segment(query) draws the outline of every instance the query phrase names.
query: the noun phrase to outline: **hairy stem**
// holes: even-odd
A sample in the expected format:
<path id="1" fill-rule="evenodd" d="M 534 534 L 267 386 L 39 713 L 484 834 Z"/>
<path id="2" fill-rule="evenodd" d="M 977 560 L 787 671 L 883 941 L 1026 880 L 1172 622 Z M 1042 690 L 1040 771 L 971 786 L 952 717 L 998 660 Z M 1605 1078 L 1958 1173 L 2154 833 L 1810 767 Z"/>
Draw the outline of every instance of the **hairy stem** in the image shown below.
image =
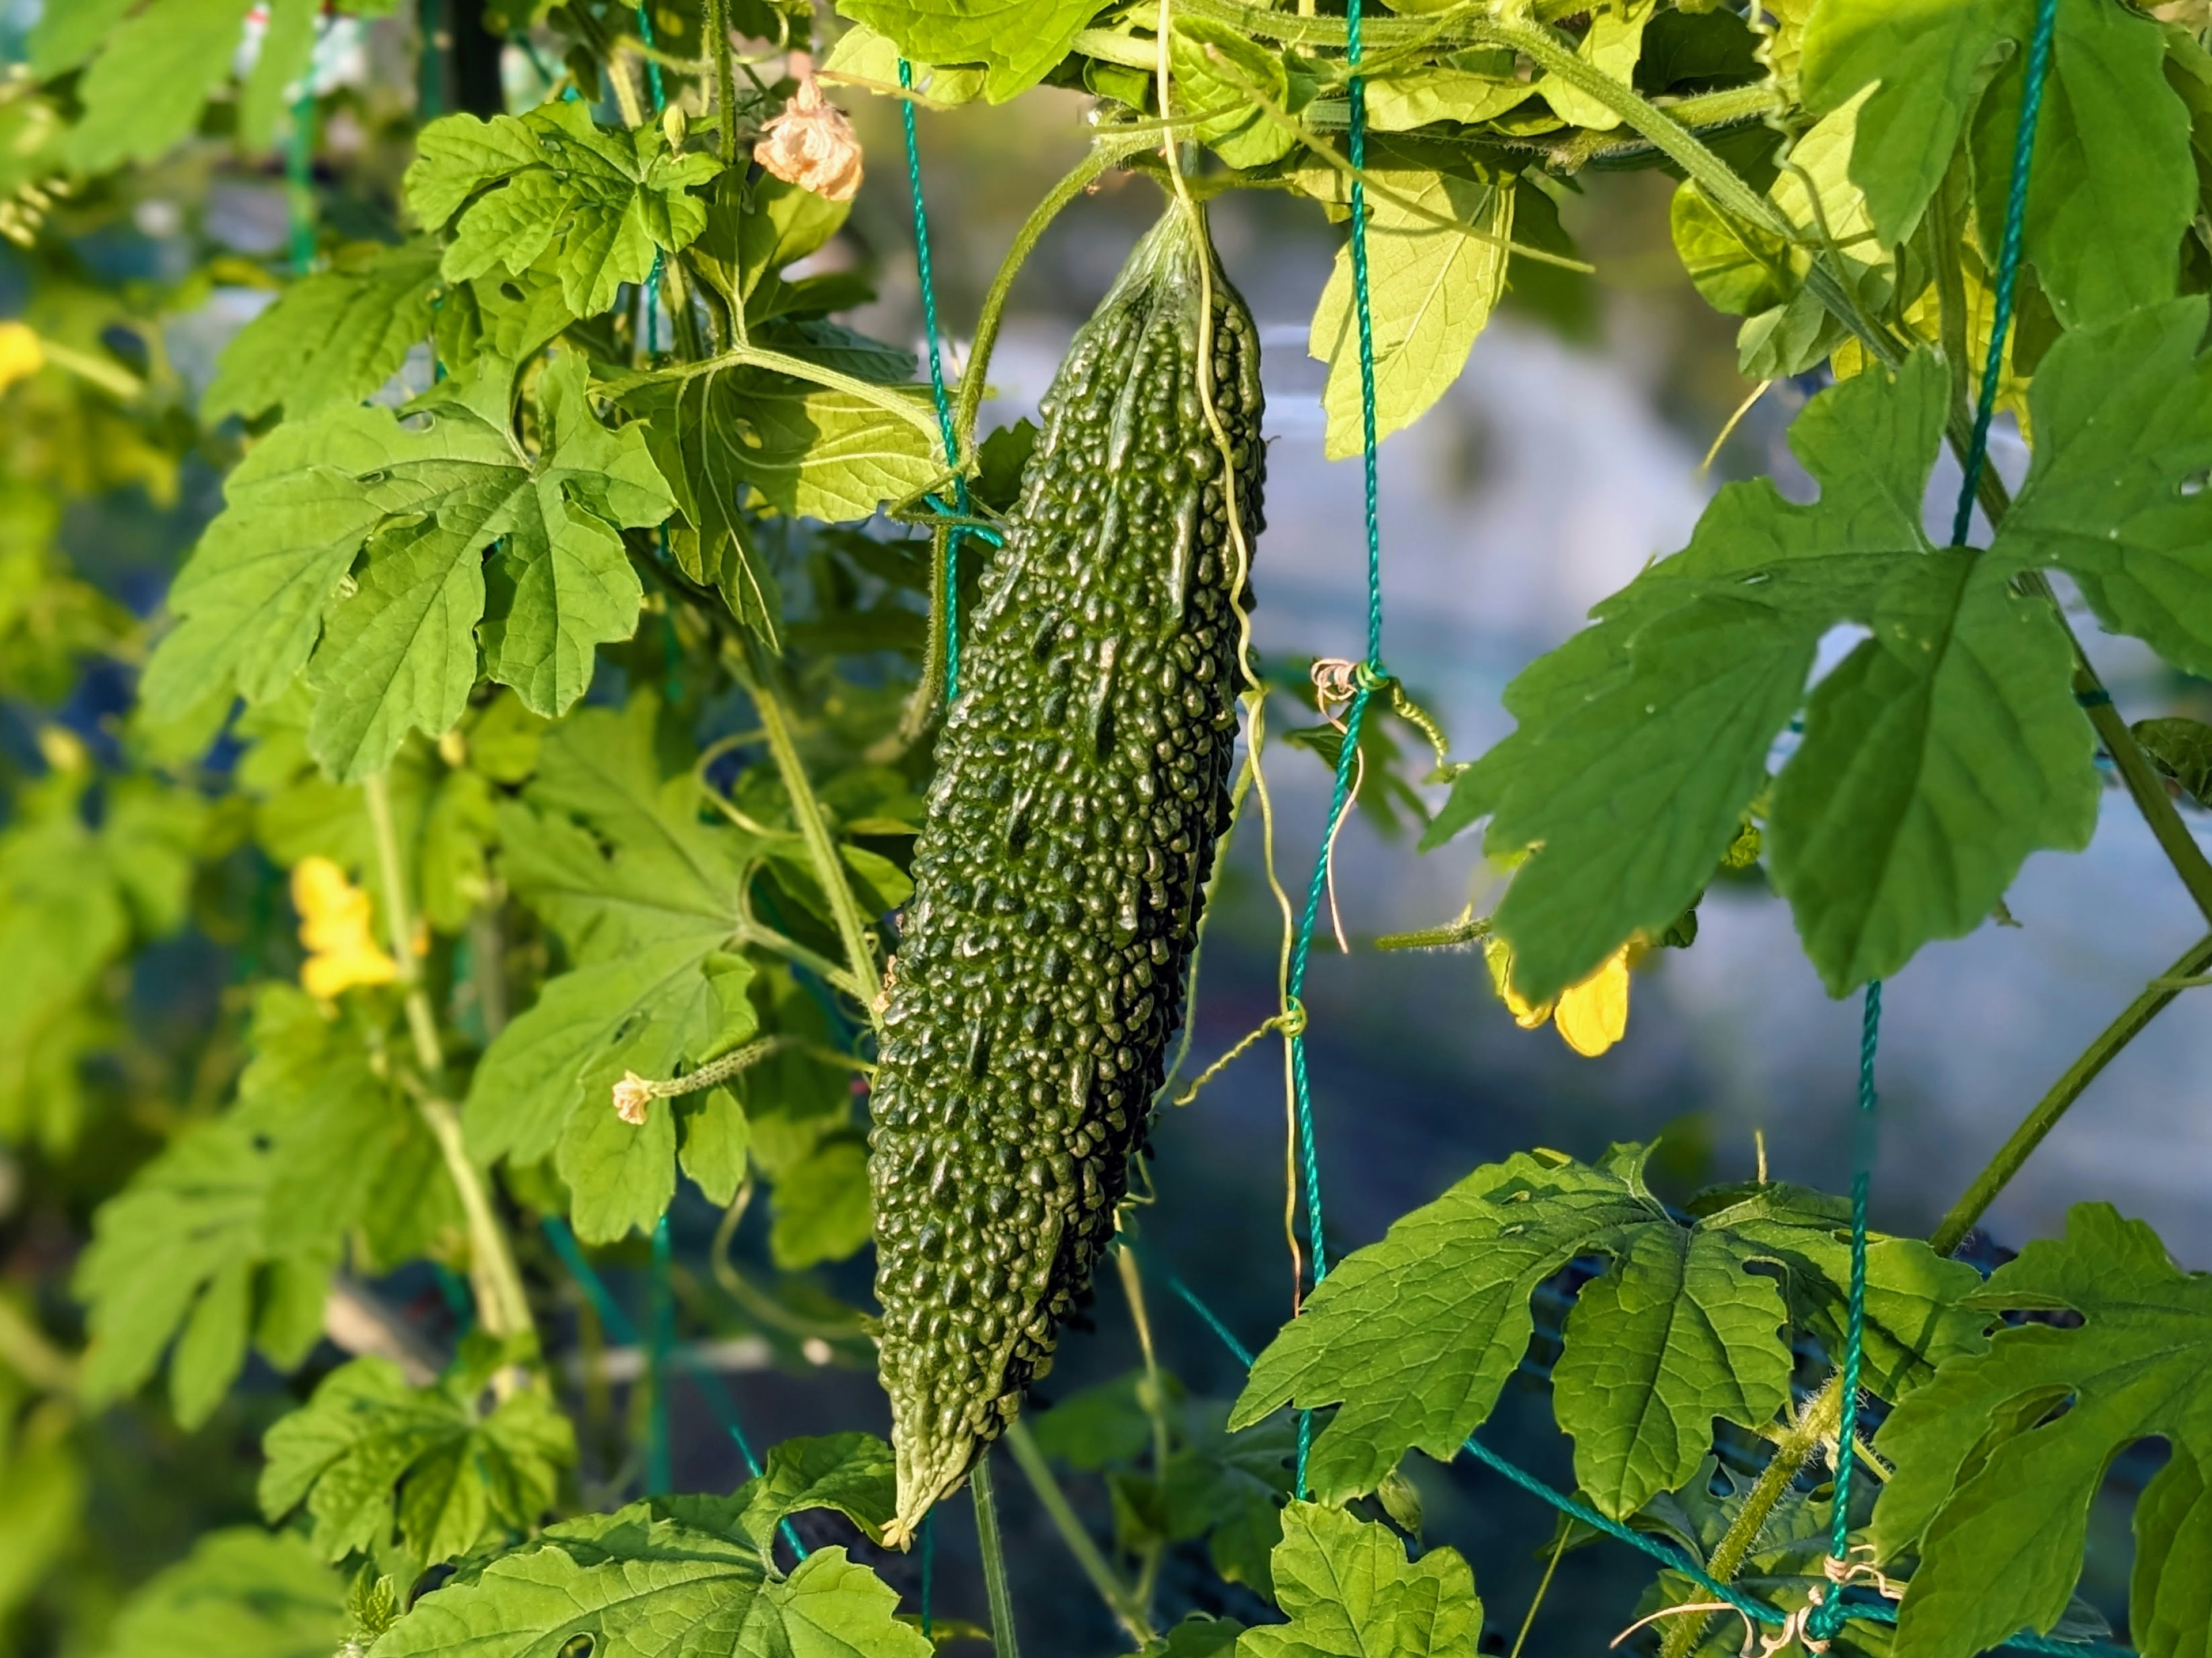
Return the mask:
<path id="1" fill-rule="evenodd" d="M 415 950 L 404 865 L 401 859 L 386 774 L 378 772 L 362 784 L 383 889 L 387 926 L 417 1065 L 433 1090 L 419 1104 L 464 1207 L 470 1240 L 470 1271 L 482 1323 L 489 1334 L 500 1337 L 532 1330 L 532 1321 L 510 1245 L 480 1171 L 466 1151 L 460 1126 L 451 1104 L 435 1091 L 446 1078 L 445 1055 Z"/>
<path id="2" fill-rule="evenodd" d="M 1832 1376 L 1818 1394 L 1809 1401 L 1781 1441 L 1747 1496 L 1743 1507 L 1706 1563 L 1707 1573 L 1723 1584 L 1731 1581 L 1748 1557 L 1768 1517 L 1802 1471 L 1836 1433 L 1840 1418 L 1841 1384 Z M 1660 1649 L 1661 1658 L 1685 1658 L 1698 1647 L 1712 1614 L 1693 1613 L 1669 1623 Z"/>
<path id="3" fill-rule="evenodd" d="M 1012 1598 L 987 1449 L 970 1473 L 970 1483 L 991 1623 L 991 1635 L 995 1658 L 1019 1658 Z"/>
<path id="4" fill-rule="evenodd" d="M 704 0 L 704 28 L 709 42 L 714 68 L 715 106 L 719 118 L 718 147 L 720 157 L 726 169 L 736 165 L 738 154 L 732 50 L 727 16 L 727 0 Z"/>
<path id="5" fill-rule="evenodd" d="M 785 708 L 763 673 L 749 673 L 743 681 L 760 714 L 763 728 L 790 801 L 794 819 L 809 853 L 846 954 L 848 969 L 870 1015 L 882 988 L 873 945 L 843 864 L 830 835 L 824 813 L 797 750 Z"/>
<path id="6" fill-rule="evenodd" d="M 1096 1592 L 1140 1649 L 1157 1637 L 1140 1599 L 1114 1571 L 1076 1514 L 1025 1424 L 1018 1418 L 1008 1427 L 1005 1437 L 1009 1448 L 1054 1526 Z M 994 1608 L 994 1629 L 1000 1613 Z"/>
<path id="7" fill-rule="evenodd" d="M 1163 1382 L 1139 1265 L 1133 1254 L 1125 1248 L 1115 1251 L 1116 1265 L 1128 1303 L 1145 1367 L 1146 1392 L 1144 1402 L 1152 1427 L 1155 1478 L 1165 1482 L 1170 1458 L 1170 1435 Z"/>
<path id="8" fill-rule="evenodd" d="M 1037 204 L 1020 228 L 986 295 L 954 399 L 954 428 L 963 456 L 970 452 L 976 413 L 985 393 L 986 371 L 996 342 L 1013 282 L 1030 253 L 1059 213 L 1113 167 L 1148 146 L 1147 140 L 1119 140 L 1102 135 L 1085 159 L 1060 180 Z"/>

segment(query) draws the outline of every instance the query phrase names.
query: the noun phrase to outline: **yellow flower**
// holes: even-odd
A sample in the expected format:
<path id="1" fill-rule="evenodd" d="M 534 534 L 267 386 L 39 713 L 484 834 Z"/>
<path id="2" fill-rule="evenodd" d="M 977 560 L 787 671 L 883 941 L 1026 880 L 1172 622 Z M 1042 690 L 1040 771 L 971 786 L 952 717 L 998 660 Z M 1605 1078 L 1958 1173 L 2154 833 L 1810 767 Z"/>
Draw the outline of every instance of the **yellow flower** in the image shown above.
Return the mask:
<path id="1" fill-rule="evenodd" d="M 398 977 L 397 963 L 373 940 L 370 897 L 349 882 L 341 866 L 327 858 L 309 857 L 294 867 L 290 884 L 293 902 L 301 919 L 298 936 L 311 954 L 300 975 L 303 987 L 318 999 L 331 999 L 349 987 L 395 982 Z"/>
<path id="2" fill-rule="evenodd" d="M 1591 975 L 1565 991 L 1555 1001 L 1533 1004 L 1516 993 L 1510 981 L 1511 950 L 1504 940 L 1494 933 L 1485 939 L 1484 952 L 1495 988 L 1522 1028 L 1534 1029 L 1550 1021 L 1570 1047 L 1588 1058 L 1603 1054 L 1623 1037 L 1627 1022 L 1630 981 L 1628 963 L 1632 944 L 1624 944 Z"/>
<path id="3" fill-rule="evenodd" d="M 0 392 L 40 371 L 45 365 L 46 355 L 39 336 L 27 325 L 19 321 L 0 321 Z"/>

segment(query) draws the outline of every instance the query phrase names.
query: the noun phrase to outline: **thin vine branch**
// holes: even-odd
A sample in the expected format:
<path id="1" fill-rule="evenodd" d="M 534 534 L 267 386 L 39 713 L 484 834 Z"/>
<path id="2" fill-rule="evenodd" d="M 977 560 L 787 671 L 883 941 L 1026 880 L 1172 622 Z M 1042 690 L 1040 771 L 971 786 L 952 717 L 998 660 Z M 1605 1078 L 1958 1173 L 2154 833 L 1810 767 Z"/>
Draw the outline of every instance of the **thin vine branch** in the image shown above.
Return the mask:
<path id="1" fill-rule="evenodd" d="M 1158 1637 L 1139 1597 L 1112 1569 L 1077 1515 L 1025 1423 L 1018 1418 L 1006 1429 L 1006 1443 L 1052 1523 L 1094 1590 L 1141 1649 Z"/>
<path id="2" fill-rule="evenodd" d="M 991 1635 L 995 1658 L 1019 1658 L 1012 1598 L 987 1448 L 970 1473 L 970 1485 L 991 1620 Z"/>
<path id="3" fill-rule="evenodd" d="M 491 1335 L 501 1337 L 534 1330 L 533 1322 L 504 1225 L 496 1212 L 480 1170 L 467 1152 L 460 1125 L 452 1105 L 437 1091 L 447 1074 L 444 1053 L 414 948 L 414 929 L 386 774 L 378 771 L 362 785 L 382 882 L 385 911 L 416 1060 L 429 1086 L 418 1102 L 463 1206 L 470 1239 L 470 1272 L 483 1327 Z"/>

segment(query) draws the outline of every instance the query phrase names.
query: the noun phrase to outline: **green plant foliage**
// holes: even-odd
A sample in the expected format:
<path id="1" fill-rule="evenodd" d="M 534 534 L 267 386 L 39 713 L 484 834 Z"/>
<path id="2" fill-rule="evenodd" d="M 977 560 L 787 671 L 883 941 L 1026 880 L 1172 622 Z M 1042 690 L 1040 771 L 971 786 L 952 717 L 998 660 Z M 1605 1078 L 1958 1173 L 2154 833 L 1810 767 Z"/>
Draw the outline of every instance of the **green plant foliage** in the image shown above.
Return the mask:
<path id="1" fill-rule="evenodd" d="M 102 1658 L 328 1658 L 347 1630 L 343 1581 L 297 1535 L 234 1527 L 211 1533 L 199 1540 L 189 1558 L 154 1576 L 117 1614 Z"/>
<path id="2" fill-rule="evenodd" d="M 486 671 L 542 715 L 564 712 L 590 683 L 594 645 L 629 635 L 643 592 L 623 553 L 619 528 L 660 522 L 673 503 L 637 432 L 608 433 L 589 409 L 583 359 L 567 355 L 548 369 L 540 389 L 545 442 L 534 458 L 457 382 L 416 401 L 413 424 L 383 409 L 334 406 L 316 418 L 283 425 L 232 475 L 226 506 L 177 583 L 171 601 L 183 619 L 149 666 L 149 694 L 192 706 L 233 685 L 256 701 L 276 695 L 303 665 L 322 688 L 308 739 L 316 758 L 343 781 L 384 768 L 410 728 L 437 736 L 458 721 L 477 677 L 478 627 Z M 369 557 L 357 579 L 348 573 L 365 546 Z"/>
<path id="3" fill-rule="evenodd" d="M 376 1658 L 421 1658 L 457 1653 L 555 1658 L 581 1636 L 599 1649 L 648 1657 L 708 1649 L 765 1658 L 785 1652 L 858 1653 L 874 1658 L 927 1658 L 931 1643 L 894 1616 L 896 1595 L 841 1547 L 818 1549 L 786 1576 L 769 1553 L 777 1523 L 793 1512 L 830 1507 L 879 1524 L 890 1515 L 889 1450 L 880 1442 L 855 1435 L 779 1445 L 761 1477 L 729 1498 L 663 1497 L 548 1528 L 532 1543 L 430 1594 L 375 1645 Z"/>
<path id="4" fill-rule="evenodd" d="M 1339 1501 L 1376 1488 L 1409 1448 L 1446 1461 L 1489 1414 L 1534 1331 L 1528 1300 L 1540 1284 L 1581 1255 L 1604 1255 L 1610 1269 L 1580 1291 L 1553 1379 L 1558 1418 L 1575 1442 L 1577 1481 L 1589 1502 L 1618 1518 L 1689 1481 L 1706 1453 L 1715 1418 L 1761 1429 L 1788 1403 L 1790 1358 L 1777 1333 L 1797 1322 L 1833 1337 L 1848 1278 L 1847 1217 L 1820 1196 L 1779 1184 L 1717 1193 L 1688 1227 L 1673 1219 L 1643 1183 L 1646 1149 L 1621 1145 L 1594 1169 L 1553 1153 L 1523 1154 L 1481 1169 L 1336 1266 L 1294 1321 L 1261 1353 L 1229 1423 L 1247 1426 L 1285 1403 L 1340 1408 L 1314 1440 L 1308 1476 L 1318 1496 Z M 1866 1385 L 1893 1398 L 1924 1379 L 1928 1366 L 1976 1346 L 1976 1321 L 1959 1308 L 1975 1276 L 1909 1240 L 1887 1239 L 1871 1253 Z"/>
<path id="5" fill-rule="evenodd" d="M 427 228 L 450 231 L 441 269 L 447 278 L 464 281 L 499 269 L 519 277 L 550 251 L 555 254 L 564 301 L 573 316 L 591 317 L 612 306 L 621 284 L 645 282 L 658 255 L 680 251 L 706 228 L 706 205 L 689 192 L 719 173 L 719 162 L 705 150 L 672 155 L 658 125 L 624 133 L 599 129 L 582 103 L 556 101 L 521 117 L 451 116 L 424 127 L 404 186 L 409 208 Z"/>
<path id="6" fill-rule="evenodd" d="M 1278 1597 L 1291 1622 L 1248 1630 L 1237 1641 L 1239 1658 L 1363 1658 L 1373 1653 L 1402 1654 L 1407 1658 L 1437 1658 L 1473 1649 L 1480 1636 L 1483 1611 L 1464 1558 L 1449 1548 L 1435 1549 L 1408 1564 L 1401 1541 L 1387 1527 L 1316 1503 L 1296 1503 L 1284 1511 L 1284 1540 L 1277 1546 L 1273 1567 Z"/>
<path id="7" fill-rule="evenodd" d="M 1460 764 L 1395 682 L 1364 680 L 1358 809 L 1425 846 L 1485 824 L 1491 913 L 1379 941 L 1508 952 L 1517 991 L 1619 1001 L 1621 966 L 1698 942 L 1700 901 L 1790 905 L 1806 956 L 1837 993 L 1897 971 L 1928 944 L 2008 919 L 2008 889 L 2036 851 L 2081 848 L 2106 803 L 2136 808 L 2200 908 L 2212 876 L 2178 809 L 2212 801 L 2212 23 L 2203 5 L 2060 0 L 2013 271 L 2003 248 L 2038 0 L 1420 0 L 1366 8 L 1357 95 L 1344 9 L 1225 0 L 52 0 L 0 26 L 27 60 L 0 86 L 0 1658 L 919 1658 L 993 1637 L 913 1572 L 864 1564 L 958 1496 L 1048 1361 L 1097 1256 L 1158 1189 L 1131 1177 L 1193 950 L 1210 847 L 1244 809 L 1297 845 L 1266 768 L 1304 750 L 1334 772 L 1346 735 L 1326 719 L 1260 738 L 1280 662 L 1229 532 L 1219 442 L 1258 534 L 1258 337 L 1231 289 L 1325 235 L 1334 265 L 1308 328 L 1331 457 L 1357 454 L 1366 425 L 1349 229 L 1354 119 L 1364 120 L 1366 295 L 1380 436 L 1448 398 L 1500 307 L 1632 356 L 1677 413 L 1700 407 L 1717 361 L 1673 306 L 1693 290 L 1754 382 L 1827 382 L 1794 420 L 1814 498 L 1758 478 L 1717 493 L 1690 541 L 1600 604 L 1505 694 L 1516 729 Z M 1034 1486 L 988 1553 L 1097 1608 L 1070 1612 L 1085 1658 L 1466 1658 L 1483 1638 L 1462 1503 L 1411 1454 L 1449 1458 L 1518 1375 L 1570 1442 L 1583 1499 L 1779 1614 L 1802 1611 L 1843 1571 L 1858 1609 L 1839 1658 L 1965 1658 L 2026 1629 L 2116 1639 L 2087 1600 L 2130 1578 L 2126 1640 L 2143 1658 L 2204 1658 L 2212 1626 L 2205 1279 L 2094 1201 L 1986 1280 L 1930 1246 L 1870 1240 L 1860 1374 L 1875 1436 L 1840 1517 L 1832 1458 L 1852 1205 L 1764 1177 L 1668 1205 L 1646 1148 L 1523 1152 L 1478 1171 L 1350 1254 L 1273 1336 L 1235 1402 L 1194 1396 L 1165 1368 L 1191 1331 L 1133 1254 L 1085 1372 L 1111 1377 L 1047 1411 L 1011 1461 Z M 1227 264 L 1119 290 L 1060 374 L 1041 418 L 988 433 L 1041 246 L 1080 260 L 1128 187 L 1166 186 L 1169 227 L 1135 268 L 1211 216 Z M 833 1371 L 872 1367 L 894 1396 L 896 1449 L 865 1433 L 747 1442 L 750 1385 L 712 1369 L 764 1352 L 849 1403 Z M 2192 952 L 2084 1052 L 1950 1215 L 1955 1238 L 2039 1135 L 2200 976 Z M 1939 545 L 1941 454 L 1964 455 L 1993 354 L 1998 421 L 2017 420 L 2028 464 L 1981 477 L 1979 548 Z M 1734 1618 L 1663 1566 L 1620 1617 L 1656 1612 L 1662 1658 L 1731 1658 Z M 2168 1448 L 2134 1509 L 2133 1558 L 2087 1571 L 2094 1510 L 2131 1445 Z M 1035 208 L 1009 186 L 1057 142 L 964 108 L 1049 88 L 1030 106 L 1088 155 Z M 692 1402 L 764 1460 L 729 1496 L 640 1491 L 694 1476 Z M 930 363 L 864 322 L 909 314 L 912 214 L 936 234 Z M 2076 638 L 2090 619 L 2149 648 L 2116 695 Z M 898 137 L 916 101 L 927 203 L 908 200 Z M 963 501 L 981 527 L 956 544 L 937 515 Z"/>
<path id="8" fill-rule="evenodd" d="M 1954 1361 L 1885 1422 L 1876 1444 L 1897 1466 L 1875 1512 L 1874 1535 L 1885 1557 L 1911 1549 L 1920 1561 L 1897 1633 L 1899 1658 L 1939 1658 L 1981 1651 L 2021 1626 L 2048 1631 L 2065 1612 L 2080 1568 L 2090 1503 L 2115 1454 L 2141 1438 L 2163 1436 L 2174 1455 L 2145 1491 L 2136 1518 L 2139 1548 L 2130 1614 L 2141 1650 L 2164 1658 L 2200 1642 L 2212 1561 L 2200 1506 L 2212 1440 L 2206 1429 L 2205 1355 L 2212 1345 L 2212 1300 L 2204 1275 L 2177 1271 L 2151 1229 L 2098 1203 L 2072 1208 L 2063 1239 L 2034 1241 L 1968 1300 L 1988 1320 L 2004 1311 L 2078 1313 L 2075 1328 L 2038 1322 L 1998 1329 L 1984 1353 Z"/>
<path id="9" fill-rule="evenodd" d="M 1806 705 L 1805 743 L 1781 773 L 1765 832 L 1770 864 L 1809 954 L 1833 993 L 1896 970 L 1928 938 L 1958 936 L 1981 924 L 2031 850 L 2086 845 L 2098 796 L 2087 724 L 2072 702 L 2066 637 L 2045 605 L 2017 593 L 2012 579 L 2026 564 L 2062 559 L 2091 583 L 2128 544 L 2083 552 L 2047 527 L 2075 478 L 2111 477 L 2093 452 L 2074 464 L 2066 434 L 2088 414 L 2059 392 L 2036 428 L 2047 454 L 1996 548 L 1979 557 L 1930 545 L 1918 509 L 1944 418 L 1946 382 L 1938 360 L 1921 353 L 1892 380 L 1864 375 L 1818 398 L 1792 430 L 1792 445 L 1822 489 L 1818 503 L 1793 505 L 1764 481 L 1724 489 L 1685 551 L 1656 565 L 1599 610 L 1600 624 L 1522 674 L 1506 693 L 1521 729 L 1460 778 L 1429 839 L 1493 813 L 1487 845 L 1501 854 L 1540 844 L 1497 912 L 1522 993 L 1540 1000 L 1583 978 L 1632 934 L 1660 932 L 1700 890 L 1766 782 L 1769 748 L 1794 713 Z M 1815 646 L 1831 627 L 1850 620 L 1873 632 L 1804 701 Z"/>
<path id="10" fill-rule="evenodd" d="M 354 1360 L 322 1380 L 307 1405 L 280 1420 L 267 1435 L 258 1495 L 264 1515 L 274 1522 L 304 1503 L 316 1549 L 334 1563 L 354 1552 L 380 1553 L 394 1538 L 421 1564 L 437 1564 L 526 1533 L 556 1499 L 562 1472 L 575 1461 L 574 1437 L 568 1420 L 540 1387 L 514 1387 L 487 1408 L 484 1400 L 505 1358 L 496 1345 L 477 1335 L 435 1388 L 412 1388 L 393 1361 L 372 1356 Z"/>
<path id="11" fill-rule="evenodd" d="M 308 276 L 288 289 L 227 345 L 203 406 L 210 419 L 235 413 L 252 418 L 279 406 L 295 420 L 327 405 L 356 404 L 384 386 L 431 327 L 441 252 L 434 242 L 422 238 L 396 247 L 362 244 L 339 250 L 328 269 Z"/>

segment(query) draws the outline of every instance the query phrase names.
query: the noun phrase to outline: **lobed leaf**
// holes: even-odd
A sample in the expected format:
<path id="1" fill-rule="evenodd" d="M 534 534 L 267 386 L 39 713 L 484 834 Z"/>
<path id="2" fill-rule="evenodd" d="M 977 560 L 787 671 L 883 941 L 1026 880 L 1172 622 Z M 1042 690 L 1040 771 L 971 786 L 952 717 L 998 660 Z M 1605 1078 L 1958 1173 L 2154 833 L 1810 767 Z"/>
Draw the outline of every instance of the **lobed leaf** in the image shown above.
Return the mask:
<path id="1" fill-rule="evenodd" d="M 1249 1629 L 1238 1637 L 1235 1651 L 1244 1658 L 1440 1658 L 1474 1651 L 1484 1612 L 1464 1558 L 1449 1547 L 1431 1550 L 1409 1564 L 1401 1540 L 1388 1527 L 1317 1503 L 1297 1502 L 1283 1510 L 1284 1536 L 1272 1559 L 1277 1599 L 1290 1622 Z"/>

